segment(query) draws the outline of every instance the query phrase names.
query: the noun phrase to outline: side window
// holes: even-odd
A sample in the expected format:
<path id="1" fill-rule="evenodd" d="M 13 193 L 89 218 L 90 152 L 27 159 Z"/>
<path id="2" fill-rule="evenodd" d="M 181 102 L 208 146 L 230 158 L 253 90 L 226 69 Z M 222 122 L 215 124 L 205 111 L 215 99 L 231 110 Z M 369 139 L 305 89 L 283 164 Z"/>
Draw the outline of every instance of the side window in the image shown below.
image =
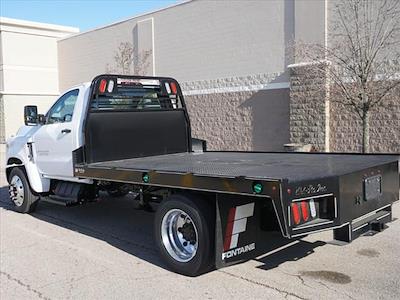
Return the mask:
<path id="1" fill-rule="evenodd" d="M 58 100 L 49 111 L 47 115 L 47 124 L 70 122 L 72 119 L 75 104 L 78 96 L 79 90 L 78 89 L 68 92 L 62 96 Z"/>

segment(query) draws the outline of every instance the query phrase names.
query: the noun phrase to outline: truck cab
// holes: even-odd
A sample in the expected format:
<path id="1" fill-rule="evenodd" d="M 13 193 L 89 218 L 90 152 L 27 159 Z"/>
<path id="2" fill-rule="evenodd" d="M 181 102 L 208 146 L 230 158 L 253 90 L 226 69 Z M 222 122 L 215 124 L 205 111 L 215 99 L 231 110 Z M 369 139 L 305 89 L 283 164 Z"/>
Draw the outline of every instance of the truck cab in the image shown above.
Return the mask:
<path id="1" fill-rule="evenodd" d="M 36 193 L 42 193 L 49 192 L 51 179 L 90 183 L 90 181 L 76 178 L 73 173 L 72 151 L 82 146 L 83 140 L 82 128 L 83 124 L 83 115 L 87 108 L 90 83 L 84 83 L 68 90 L 61 95 L 51 107 L 45 115 L 38 114 L 37 107 L 33 106 L 25 107 L 25 114 L 24 116 L 25 126 L 21 127 L 15 136 L 10 138 L 7 142 L 7 176 L 10 172 L 10 168 L 14 166 L 23 166 L 29 178 L 32 189 Z"/>

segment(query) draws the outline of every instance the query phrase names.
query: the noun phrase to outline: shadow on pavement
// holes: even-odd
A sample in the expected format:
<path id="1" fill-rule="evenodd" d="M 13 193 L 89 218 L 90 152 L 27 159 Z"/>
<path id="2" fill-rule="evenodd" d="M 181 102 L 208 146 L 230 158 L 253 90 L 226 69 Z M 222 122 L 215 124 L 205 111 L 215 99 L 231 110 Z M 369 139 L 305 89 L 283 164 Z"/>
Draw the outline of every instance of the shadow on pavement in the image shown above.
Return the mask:
<path id="1" fill-rule="evenodd" d="M 153 223 L 154 213 L 136 209 L 137 203 L 129 195 L 122 198 L 110 198 L 104 195 L 98 201 L 74 207 L 65 207 L 43 202 L 39 203 L 36 210 L 31 216 L 43 221 L 104 241 L 113 246 L 121 250 L 162 268 L 166 268 L 159 255 L 153 240 Z M 264 264 L 258 267 L 265 270 L 272 269 L 287 261 L 294 261 L 300 259 L 313 253 L 315 248 L 326 244 L 322 242 L 311 243 L 299 240 L 290 240 L 283 238 L 277 234 L 271 234 L 270 238 L 266 238 L 264 248 L 267 249 L 264 253 L 274 251 L 272 254 L 264 255 L 256 260 Z M 8 189 L 4 187 L 0 189 L 0 208 L 13 211 L 13 207 L 8 198 Z M 279 248 L 283 248 L 278 251 L 275 251 Z"/>
<path id="2" fill-rule="evenodd" d="M 304 240 L 299 240 L 293 244 L 278 251 L 266 255 L 256 259 L 256 260 L 264 264 L 257 267 L 264 270 L 269 270 L 277 267 L 281 264 L 290 261 L 296 261 L 314 253 L 314 249 L 321 246 L 325 245 L 327 243 L 320 241 L 312 242 L 302 241 Z M 290 242 L 294 242 L 291 239 Z"/>
<path id="3" fill-rule="evenodd" d="M 153 221 L 154 213 L 150 213 L 142 210 L 136 210 L 137 201 L 134 201 L 128 196 L 121 198 L 108 198 L 103 196 L 96 202 L 87 203 L 83 205 L 71 207 L 65 207 L 40 201 L 35 212 L 30 214 L 35 218 L 97 239 L 102 240 L 119 249 L 158 266 L 165 268 L 159 256 L 153 240 Z M 8 198 L 8 189 L 4 187 L 0 189 L 0 208 L 13 211 L 13 207 Z"/>

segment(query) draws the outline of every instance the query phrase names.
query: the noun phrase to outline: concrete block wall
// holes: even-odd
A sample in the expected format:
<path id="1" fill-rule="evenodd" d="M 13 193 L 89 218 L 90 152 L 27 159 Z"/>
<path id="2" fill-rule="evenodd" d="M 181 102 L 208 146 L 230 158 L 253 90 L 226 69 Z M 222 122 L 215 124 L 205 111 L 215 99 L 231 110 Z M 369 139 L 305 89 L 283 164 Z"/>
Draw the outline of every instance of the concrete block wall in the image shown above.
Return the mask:
<path id="1" fill-rule="evenodd" d="M 312 66 L 305 64 L 290 65 L 290 139 L 291 143 L 312 144 L 318 151 L 341 152 L 362 152 L 362 123 L 360 118 L 350 109 L 330 99 L 334 95 L 329 95 L 329 88 L 326 81 L 326 77 L 323 73 L 317 74 L 312 70 Z M 400 88 L 398 88 L 378 107 L 371 111 L 370 122 L 370 140 L 371 152 L 380 153 L 400 153 Z"/>
<path id="2" fill-rule="evenodd" d="M 191 121 L 193 137 L 205 139 L 210 150 L 228 150 L 247 151 L 251 150 L 266 151 L 280 151 L 284 149 L 283 145 L 289 142 L 289 91 L 286 82 L 273 82 L 280 77 L 276 74 L 259 74 L 259 75 L 203 81 L 185 82 L 181 84 L 183 90 Z"/>
<path id="3" fill-rule="evenodd" d="M 112 63 L 115 50 L 120 42 L 132 42 L 139 48 L 148 49 L 151 43 L 152 53 L 153 74 L 161 76 L 171 76 L 179 81 L 185 94 L 192 122 L 194 136 L 207 139 L 212 150 L 245 150 L 278 151 L 283 150 L 283 144 L 289 143 L 289 97 L 287 64 L 293 63 L 288 46 L 294 37 L 309 42 L 323 42 L 325 38 L 325 1 L 299 0 L 276 0 L 264 1 L 254 0 L 232 1 L 228 5 L 223 1 L 206 1 L 196 0 L 179 4 L 173 7 L 142 15 L 101 28 L 69 37 L 58 42 L 60 79 L 60 88 L 64 89 L 82 81 L 90 81 L 96 74 L 104 72 L 106 64 Z M 142 38 L 138 24 L 150 24 Z M 308 16 L 310 11 L 316 12 L 312 19 Z"/>
<path id="4" fill-rule="evenodd" d="M 250 96 L 251 98 L 252 92 L 241 92 L 239 93 L 227 93 L 190 96 L 186 97 L 186 102 L 190 116 L 192 128 L 192 136 L 203 139 L 207 141 L 207 146 L 209 150 L 230 150 L 247 151 L 252 150 L 252 130 L 251 125 L 252 121 L 251 108 L 242 106 Z"/>
<path id="5" fill-rule="evenodd" d="M 284 73 L 288 63 L 286 54 L 287 46 L 294 33 L 294 1 L 273 0 L 269 1 L 248 0 L 244 1 L 231 1 L 228 6 L 225 1 L 205 1 L 197 0 L 182 3 L 173 7 L 139 16 L 101 28 L 69 37 L 58 42 L 59 81 L 61 91 L 75 84 L 92 80 L 95 75 L 106 72 L 106 64 L 113 64 L 115 52 L 121 42 L 131 42 L 140 49 L 152 50 L 153 57 L 149 60 L 153 65 L 155 75 L 175 77 L 179 82 L 207 80 L 236 76 L 242 77 L 262 73 Z M 142 30 L 136 25 L 141 23 L 148 29 Z M 148 25 L 152 22 L 152 28 Z"/>
<path id="6" fill-rule="evenodd" d="M 290 139 L 291 143 L 310 144 L 318 151 L 325 151 L 329 150 L 329 145 L 327 142 L 327 135 L 329 120 L 329 114 L 326 113 L 329 103 L 327 102 L 328 92 L 326 85 L 326 78 L 320 74 L 313 76 L 311 71 L 313 67 L 312 65 L 306 65 L 299 64 L 290 66 Z"/>
<path id="7" fill-rule="evenodd" d="M 371 111 L 370 120 L 370 140 L 371 152 L 390 153 L 400 153 L 400 87 L 391 94 L 386 101 L 382 102 L 382 105 Z M 349 108 L 332 101 L 331 106 L 330 136 L 331 146 L 331 150 L 335 152 L 360 152 L 362 148 L 362 123 L 359 117 L 353 112 L 349 111 Z"/>

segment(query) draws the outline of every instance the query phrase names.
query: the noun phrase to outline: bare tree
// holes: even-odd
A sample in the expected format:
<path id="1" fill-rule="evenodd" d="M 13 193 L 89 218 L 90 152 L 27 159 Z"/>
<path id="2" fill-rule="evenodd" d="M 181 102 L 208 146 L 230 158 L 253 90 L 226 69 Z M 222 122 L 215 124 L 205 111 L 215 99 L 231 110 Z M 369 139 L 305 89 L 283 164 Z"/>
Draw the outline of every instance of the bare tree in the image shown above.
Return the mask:
<path id="1" fill-rule="evenodd" d="M 108 64 L 106 66 L 106 73 L 116 73 L 126 75 L 146 75 L 147 72 L 150 65 L 149 59 L 152 53 L 151 50 L 139 52 L 132 43 L 128 42 L 121 42 L 115 52 L 114 58 L 114 62 L 112 65 Z"/>
<path id="2" fill-rule="evenodd" d="M 353 112 L 362 120 L 362 152 L 370 152 L 370 145 L 369 122 L 371 111 L 379 106 L 383 106 L 396 87 L 400 85 L 400 0 L 337 0 L 331 13 L 332 21 L 329 30 L 329 40 L 327 45 L 313 44 L 307 44 L 299 41 L 294 46 L 296 61 L 308 62 L 310 67 L 303 75 L 303 80 L 309 80 L 325 77 L 329 86 L 330 101 L 339 103 Z"/>

